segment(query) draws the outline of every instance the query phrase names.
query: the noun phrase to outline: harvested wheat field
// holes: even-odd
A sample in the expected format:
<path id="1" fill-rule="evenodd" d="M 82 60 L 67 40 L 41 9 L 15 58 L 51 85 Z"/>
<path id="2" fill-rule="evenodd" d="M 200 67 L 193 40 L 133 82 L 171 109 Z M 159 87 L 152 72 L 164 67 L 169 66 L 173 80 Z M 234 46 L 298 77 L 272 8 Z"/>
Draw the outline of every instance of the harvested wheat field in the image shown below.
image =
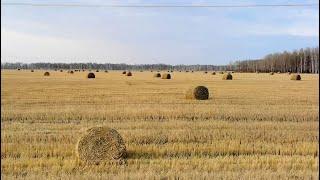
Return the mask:
<path id="1" fill-rule="evenodd" d="M 267 73 L 232 73 L 233 81 L 222 80 L 223 73 L 213 76 L 198 72 L 190 73 L 178 72 L 174 74 L 174 78 L 169 81 L 154 77 L 152 72 L 145 71 L 140 73 L 131 72 L 135 75 L 130 78 L 122 75 L 122 71 L 111 71 L 97 75 L 94 81 L 87 79 L 87 72 L 78 72 L 71 76 L 66 73 L 50 71 L 50 78 L 42 76 L 45 71 L 37 70 L 32 73 L 28 70 L 2 70 L 1 78 L 1 177 L 7 179 L 154 179 L 318 179 L 319 164 L 318 159 L 319 123 L 318 106 L 319 76 L 312 74 L 301 74 L 301 81 L 292 81 L 288 75 L 284 73 L 271 76 Z M 99 126 L 109 127 L 116 130 L 123 139 L 126 150 L 126 163 L 120 164 L 109 162 L 94 164 L 87 164 L 78 157 L 77 144 L 86 129 Z M 192 86 L 205 86 L 209 89 L 210 99 L 203 101 L 185 98 L 185 91 Z"/>

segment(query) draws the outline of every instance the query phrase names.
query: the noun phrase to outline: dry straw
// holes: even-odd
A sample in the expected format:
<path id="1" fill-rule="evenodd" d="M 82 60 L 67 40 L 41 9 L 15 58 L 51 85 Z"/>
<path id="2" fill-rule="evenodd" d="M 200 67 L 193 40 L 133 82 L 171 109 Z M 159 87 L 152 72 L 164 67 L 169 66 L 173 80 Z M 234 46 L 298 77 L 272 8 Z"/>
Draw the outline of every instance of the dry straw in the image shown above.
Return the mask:
<path id="1" fill-rule="evenodd" d="M 79 158 L 80 159 L 88 163 L 98 164 L 101 162 L 120 161 L 124 159 L 127 155 L 126 151 L 126 147 L 124 142 L 120 134 L 116 130 L 106 127 L 95 127 L 88 129 L 85 133 L 79 140 L 76 147 L 76 151 Z"/>
<path id="2" fill-rule="evenodd" d="M 87 78 L 95 78 L 95 74 L 91 72 L 89 74 L 88 72 Z"/>
<path id="3" fill-rule="evenodd" d="M 162 77 L 160 78 L 165 79 L 171 79 L 171 74 L 167 73 L 162 74 Z"/>
<path id="4" fill-rule="evenodd" d="M 130 71 L 125 75 L 128 76 L 132 76 L 132 73 Z"/>
<path id="5" fill-rule="evenodd" d="M 224 80 L 232 80 L 233 77 L 232 76 L 229 72 L 228 74 L 224 74 L 223 78 L 221 79 Z"/>
<path id="6" fill-rule="evenodd" d="M 156 73 L 155 72 L 154 77 L 158 78 L 162 76 L 161 75 L 160 73 Z"/>
<path id="7" fill-rule="evenodd" d="M 45 76 L 50 76 L 50 73 L 49 72 L 45 72 L 44 75 Z"/>
<path id="8" fill-rule="evenodd" d="M 301 80 L 301 76 L 299 74 L 295 74 L 290 76 L 292 77 L 289 79 L 294 80 Z"/>
<path id="9" fill-rule="evenodd" d="M 198 87 L 193 87 L 189 88 L 186 92 L 186 99 L 192 99 L 203 100 L 207 100 L 209 97 L 209 93 L 208 88 L 207 88 L 204 86 L 196 86 Z"/>

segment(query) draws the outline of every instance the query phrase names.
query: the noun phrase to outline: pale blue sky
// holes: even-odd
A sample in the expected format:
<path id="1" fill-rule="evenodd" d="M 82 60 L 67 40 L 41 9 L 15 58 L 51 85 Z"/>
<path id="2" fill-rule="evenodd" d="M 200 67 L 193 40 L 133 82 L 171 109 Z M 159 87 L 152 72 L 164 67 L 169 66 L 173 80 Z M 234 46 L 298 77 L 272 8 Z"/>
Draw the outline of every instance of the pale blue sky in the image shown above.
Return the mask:
<path id="1" fill-rule="evenodd" d="M 86 62 L 109 63 L 126 63 L 135 64 L 146 63 L 151 64 L 155 63 L 178 64 L 224 64 L 235 60 L 260 58 L 269 53 L 287 50 L 319 46 L 319 7 L 298 7 L 232 8 L 217 9 L 213 8 L 167 8 L 163 9 L 145 8 L 86 8 L 44 7 L 40 8 L 34 7 L 16 7 L 2 6 L 1 17 L 1 42 L 2 60 L 8 61 L 31 62 L 43 61 L 54 62 Z M 30 1 L 24 0 L 16 1 L 8 0 L 3 2 L 41 2 L 58 3 L 63 2 L 89 4 L 178 4 L 190 5 L 195 4 L 227 5 L 256 4 L 282 4 L 305 3 L 317 3 L 317 0 L 272 0 L 268 1 L 248 0 L 231 1 L 227 0 L 170 0 L 147 1 L 143 0 L 122 1 L 94 0 L 46 0 Z"/>

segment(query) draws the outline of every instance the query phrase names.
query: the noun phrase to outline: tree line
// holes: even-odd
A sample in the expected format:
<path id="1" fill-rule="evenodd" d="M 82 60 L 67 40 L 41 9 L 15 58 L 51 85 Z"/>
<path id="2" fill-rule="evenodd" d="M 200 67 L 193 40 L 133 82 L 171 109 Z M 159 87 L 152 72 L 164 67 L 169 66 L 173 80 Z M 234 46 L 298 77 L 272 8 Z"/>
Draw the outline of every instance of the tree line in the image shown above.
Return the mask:
<path id="1" fill-rule="evenodd" d="M 319 73 L 319 46 L 314 48 L 302 48 L 299 50 L 295 50 L 291 52 L 285 51 L 281 53 L 275 53 L 266 55 L 263 59 L 255 60 L 244 60 L 235 62 L 230 64 L 234 70 L 242 72 L 257 72 L 255 71 L 264 72 L 283 72 L 306 73 Z"/>
<path id="2" fill-rule="evenodd" d="M 104 70 L 133 70 L 131 71 L 140 70 L 157 70 L 164 71 L 162 70 L 185 71 L 226 71 L 249 72 L 282 72 L 305 73 L 319 73 L 319 47 L 313 48 L 306 48 L 290 52 L 286 51 L 279 53 L 268 54 L 264 58 L 260 59 L 252 60 L 244 60 L 236 61 L 227 65 L 179 65 L 157 64 L 146 64 L 130 65 L 126 64 L 96 63 L 28 63 L 1 63 L 1 69 L 88 69 L 97 70 L 95 69 Z"/>

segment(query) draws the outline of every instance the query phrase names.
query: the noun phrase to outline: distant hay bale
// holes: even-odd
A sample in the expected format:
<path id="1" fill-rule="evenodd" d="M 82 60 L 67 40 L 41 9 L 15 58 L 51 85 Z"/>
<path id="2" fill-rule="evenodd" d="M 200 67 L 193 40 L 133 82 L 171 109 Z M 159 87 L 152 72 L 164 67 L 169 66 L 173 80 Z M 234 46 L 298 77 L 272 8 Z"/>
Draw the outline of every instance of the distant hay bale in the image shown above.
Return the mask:
<path id="1" fill-rule="evenodd" d="M 224 72 L 220 71 L 219 74 L 224 74 Z"/>
<path id="2" fill-rule="evenodd" d="M 141 69 L 140 72 L 143 72 Z"/>
<path id="3" fill-rule="evenodd" d="M 165 79 L 171 79 L 171 74 L 167 73 L 162 74 L 162 77 L 160 78 Z"/>
<path id="4" fill-rule="evenodd" d="M 195 71 L 190 71 L 193 73 Z"/>
<path id="5" fill-rule="evenodd" d="M 229 72 L 228 74 L 224 74 L 223 78 L 221 79 L 224 80 L 232 80 L 233 77 L 232 76 Z"/>
<path id="6" fill-rule="evenodd" d="M 126 74 L 128 72 L 124 71 L 123 70 L 122 74 Z"/>
<path id="7" fill-rule="evenodd" d="M 231 73 L 234 73 L 234 71 L 231 71 Z"/>
<path id="8" fill-rule="evenodd" d="M 152 70 L 149 72 L 153 72 L 153 70 Z"/>
<path id="9" fill-rule="evenodd" d="M 96 72 L 99 72 L 99 70 L 96 70 Z"/>
<path id="10" fill-rule="evenodd" d="M 173 70 L 170 71 L 173 72 Z"/>
<path id="11" fill-rule="evenodd" d="M 45 72 L 44 75 L 45 76 L 50 76 L 50 73 L 49 72 Z"/>
<path id="12" fill-rule="evenodd" d="M 17 70 L 20 71 L 22 69 L 18 68 Z"/>
<path id="13" fill-rule="evenodd" d="M 186 99 L 192 99 L 203 100 L 207 100 L 209 97 L 209 93 L 208 88 L 207 88 L 204 86 L 198 86 L 196 87 L 192 87 L 187 90 L 186 95 Z"/>
<path id="14" fill-rule="evenodd" d="M 169 70 L 166 72 L 171 72 Z"/>
<path id="15" fill-rule="evenodd" d="M 288 72 L 288 75 L 291 75 L 291 72 Z"/>
<path id="16" fill-rule="evenodd" d="M 54 69 L 54 71 L 57 71 L 57 69 Z"/>
<path id="17" fill-rule="evenodd" d="M 159 73 L 155 73 L 154 76 L 155 77 L 159 78 L 160 76 L 161 78 L 161 74 Z"/>
<path id="18" fill-rule="evenodd" d="M 301 76 L 299 74 L 295 74 L 290 76 L 292 77 L 289 79 L 294 80 L 301 80 Z"/>
<path id="19" fill-rule="evenodd" d="M 216 75 L 216 72 L 212 72 L 212 75 Z"/>
<path id="20" fill-rule="evenodd" d="M 87 78 L 91 79 L 89 78 L 95 78 L 95 74 L 91 72 L 89 74 L 88 72 Z"/>
<path id="21" fill-rule="evenodd" d="M 205 71 L 204 73 L 207 74 L 209 72 Z"/>
<path id="22" fill-rule="evenodd" d="M 76 149 L 77 155 L 79 159 L 89 164 L 98 164 L 102 162 L 122 161 L 127 156 L 126 147 L 124 142 L 120 134 L 116 130 L 106 127 L 94 127 L 87 130 L 84 135 L 80 138 L 77 144 Z"/>
<path id="23" fill-rule="evenodd" d="M 86 69 L 82 69 L 83 73 L 85 70 Z"/>
<path id="24" fill-rule="evenodd" d="M 108 73 L 108 70 L 106 70 L 103 72 Z"/>
<path id="25" fill-rule="evenodd" d="M 69 73 L 72 74 L 75 72 L 71 70 Z"/>
<path id="26" fill-rule="evenodd" d="M 268 74 L 273 75 L 274 75 L 274 72 L 271 72 Z"/>
<path id="27" fill-rule="evenodd" d="M 185 72 L 190 72 L 188 70 Z"/>
<path id="28" fill-rule="evenodd" d="M 128 76 L 132 76 L 132 73 L 130 71 L 125 75 Z"/>
<path id="29" fill-rule="evenodd" d="M 60 71 L 61 72 L 63 72 L 62 68 Z"/>
<path id="30" fill-rule="evenodd" d="M 32 72 L 34 72 L 33 68 L 31 71 Z"/>

